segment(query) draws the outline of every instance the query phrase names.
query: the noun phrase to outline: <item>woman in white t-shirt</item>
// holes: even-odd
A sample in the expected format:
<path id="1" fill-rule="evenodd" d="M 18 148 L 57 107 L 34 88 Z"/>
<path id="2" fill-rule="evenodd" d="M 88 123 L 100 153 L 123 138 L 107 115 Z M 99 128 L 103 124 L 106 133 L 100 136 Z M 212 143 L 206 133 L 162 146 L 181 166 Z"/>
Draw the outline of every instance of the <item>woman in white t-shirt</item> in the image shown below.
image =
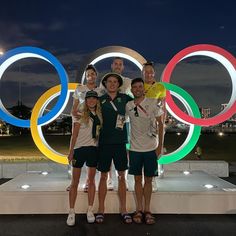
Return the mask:
<path id="1" fill-rule="evenodd" d="M 98 96 L 100 96 L 104 94 L 104 90 L 101 88 L 97 87 L 97 81 L 98 73 L 94 65 L 90 64 L 86 66 L 85 73 L 86 84 L 82 85 L 78 85 L 73 95 L 73 104 L 71 113 L 73 122 L 79 119 L 81 115 L 83 108 L 83 104 L 85 100 L 85 96 L 87 92 L 92 90 L 97 92 L 98 94 Z M 83 184 L 84 192 L 86 192 L 88 191 L 88 181 L 87 179 L 84 185 Z M 70 186 L 68 186 L 66 190 L 68 191 L 70 190 Z"/>
<path id="2" fill-rule="evenodd" d="M 88 202 L 87 219 L 88 223 L 93 223 L 95 219 L 93 212 L 93 205 L 95 194 L 95 177 L 98 157 L 97 152 L 97 145 L 99 133 L 100 128 L 102 124 L 102 117 L 100 105 L 97 92 L 93 91 L 88 91 L 85 95 L 85 101 L 83 105 L 83 112 L 79 120 L 73 122 L 73 126 L 69 152 L 68 161 L 73 165 L 72 174 L 72 179 L 69 192 L 69 199 L 70 209 L 69 214 L 67 220 L 67 225 L 72 227 L 75 223 L 75 213 L 74 208 L 77 195 L 77 190 L 81 173 L 81 170 L 85 162 L 88 169 Z"/>

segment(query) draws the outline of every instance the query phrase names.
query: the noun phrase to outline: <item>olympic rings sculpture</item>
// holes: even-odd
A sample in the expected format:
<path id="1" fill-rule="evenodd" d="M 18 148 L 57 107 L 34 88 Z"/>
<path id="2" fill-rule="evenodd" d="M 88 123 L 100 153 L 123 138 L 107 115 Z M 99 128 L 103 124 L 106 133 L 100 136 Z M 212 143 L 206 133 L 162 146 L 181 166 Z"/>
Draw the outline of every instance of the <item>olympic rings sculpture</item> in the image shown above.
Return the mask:
<path id="1" fill-rule="evenodd" d="M 168 112 L 178 120 L 186 124 L 190 125 L 189 132 L 185 141 L 179 148 L 171 153 L 162 156 L 158 161 L 159 164 L 167 164 L 178 161 L 186 156 L 195 146 L 199 138 L 201 131 L 201 126 L 209 126 L 218 124 L 228 119 L 236 113 L 236 58 L 231 54 L 222 48 L 212 45 L 202 44 L 185 48 L 174 56 L 166 66 L 162 75 L 162 83 L 167 90 L 166 103 Z M 27 127 L 31 129 L 32 137 L 37 147 L 45 156 L 54 161 L 63 164 L 68 164 L 67 156 L 59 153 L 51 148 L 47 143 L 43 136 L 41 127 L 49 123 L 60 115 L 67 104 L 70 93 L 74 91 L 78 85 L 77 83 L 68 83 L 68 77 L 66 71 L 58 60 L 50 53 L 42 49 L 34 47 L 19 47 L 6 52 L 0 59 L 0 79 L 7 68 L 14 62 L 23 58 L 33 57 L 45 60 L 54 66 L 59 76 L 61 84 L 50 89 L 43 94 L 38 100 L 33 108 L 30 120 L 22 120 L 11 115 L 4 106 L 0 97 L 0 118 L 10 124 L 20 127 Z M 214 117 L 207 119 L 202 119 L 197 105 L 192 97 L 185 91 L 181 88 L 175 85 L 170 83 L 170 77 L 177 63 L 186 58 L 197 55 L 208 56 L 218 61 L 225 67 L 229 74 L 232 82 L 232 92 L 230 100 L 227 106 L 221 113 Z M 117 55 L 132 61 L 141 69 L 140 64 L 137 60 L 132 60 L 132 55 L 120 54 L 116 52 L 111 53 L 98 57 L 99 59 L 93 61 L 94 64 L 100 60 L 109 57 L 113 57 Z M 43 113 L 47 105 L 57 96 L 59 96 L 57 103 L 50 112 L 43 116 Z M 180 110 L 174 102 L 171 96 L 172 95 L 179 99 L 189 113 L 187 114 Z"/>

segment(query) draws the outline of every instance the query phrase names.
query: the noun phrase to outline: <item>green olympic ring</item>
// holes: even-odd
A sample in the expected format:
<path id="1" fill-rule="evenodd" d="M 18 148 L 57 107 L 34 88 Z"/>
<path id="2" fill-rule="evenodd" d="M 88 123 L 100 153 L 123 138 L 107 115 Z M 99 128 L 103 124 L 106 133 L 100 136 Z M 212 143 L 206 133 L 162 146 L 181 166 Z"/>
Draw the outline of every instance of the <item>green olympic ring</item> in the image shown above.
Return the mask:
<path id="1" fill-rule="evenodd" d="M 186 139 L 182 145 L 176 150 L 170 154 L 162 155 L 161 156 L 158 161 L 158 164 L 169 164 L 177 161 L 183 158 L 192 151 L 192 150 L 196 144 L 200 136 L 201 132 L 201 126 L 190 124 L 190 127 L 188 135 Z M 189 113 L 196 118 L 201 118 L 201 115 L 198 107 L 191 95 L 189 94 L 184 90 L 178 86 L 173 84 L 162 82 L 160 83 L 164 85 L 166 89 L 170 91 L 172 95 L 176 96 L 183 104 L 186 108 L 188 112 Z M 167 103 L 167 109 L 169 112 L 172 110 L 168 109 L 168 104 Z"/>

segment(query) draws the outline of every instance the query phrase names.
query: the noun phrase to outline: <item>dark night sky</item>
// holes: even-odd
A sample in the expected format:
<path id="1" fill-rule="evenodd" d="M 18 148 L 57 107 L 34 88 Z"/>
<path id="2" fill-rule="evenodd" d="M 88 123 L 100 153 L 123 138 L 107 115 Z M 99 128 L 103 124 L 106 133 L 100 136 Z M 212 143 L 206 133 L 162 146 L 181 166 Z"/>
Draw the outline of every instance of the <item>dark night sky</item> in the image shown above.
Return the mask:
<path id="1" fill-rule="evenodd" d="M 76 72 L 79 67 L 84 56 L 104 46 L 117 45 L 128 47 L 137 51 L 147 59 L 156 62 L 158 80 L 166 63 L 178 52 L 185 47 L 196 44 L 213 44 L 224 48 L 236 56 L 236 37 L 235 16 L 236 2 L 232 0 L 218 1 L 201 0 L 195 1 L 175 0 L 111 1 L 67 1 L 63 0 L 51 1 L 10 1 L 1 1 L 0 16 L 0 47 L 4 51 L 20 46 L 35 46 L 46 49 L 59 59 L 69 74 L 70 81 L 74 81 Z M 196 100 L 199 106 L 209 106 L 216 110 L 220 108 L 218 104 L 228 102 L 231 90 L 230 79 L 223 67 L 218 63 L 203 58 L 202 60 L 190 60 L 178 66 L 172 81 L 186 89 Z M 50 87 L 58 83 L 58 78 L 52 67 L 38 60 L 26 59 L 15 63 L 4 73 L 1 83 L 0 91 L 3 102 L 7 106 L 11 106 L 17 102 L 19 95 L 19 80 L 21 80 L 22 92 L 22 101 L 27 105 L 33 106 L 38 97 Z M 132 76 L 132 70 L 137 74 L 135 67 L 127 63 L 126 73 Z M 103 67 L 98 65 L 98 69 L 104 70 L 104 63 Z M 199 90 L 205 91 L 199 97 Z M 219 94 L 216 99 L 215 93 Z"/>
<path id="2" fill-rule="evenodd" d="M 75 53 L 87 53 L 108 45 L 121 45 L 129 47 L 136 50 L 149 59 L 165 63 L 177 52 L 187 46 L 200 43 L 210 43 L 218 45 L 226 49 L 235 55 L 236 49 L 235 8 L 236 4 L 234 0 L 218 1 L 206 1 L 201 0 L 195 1 L 152 0 L 142 1 L 137 0 L 133 1 L 79 1 L 28 1 L 24 0 L 18 1 L 10 1 L 2 3 L 0 14 L 1 46 L 6 50 L 18 46 L 27 44 L 42 47 L 56 54 Z"/>

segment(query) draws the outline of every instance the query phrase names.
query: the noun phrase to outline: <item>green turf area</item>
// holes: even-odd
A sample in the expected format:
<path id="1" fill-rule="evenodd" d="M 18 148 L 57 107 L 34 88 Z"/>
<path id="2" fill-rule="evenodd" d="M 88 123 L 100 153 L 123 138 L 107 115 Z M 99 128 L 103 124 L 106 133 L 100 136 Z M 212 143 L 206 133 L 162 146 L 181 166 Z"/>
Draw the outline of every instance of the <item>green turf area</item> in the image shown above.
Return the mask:
<path id="1" fill-rule="evenodd" d="M 225 134 L 225 135 L 221 137 L 215 133 L 211 133 L 213 134 L 201 134 L 197 145 L 199 145 L 202 149 L 202 160 L 224 160 L 230 162 L 236 161 L 236 134 L 230 133 L 232 134 Z M 165 135 L 165 143 L 168 152 L 174 151 L 177 148 L 183 143 L 186 137 L 186 134 L 182 134 L 178 136 L 174 133 L 170 134 Z M 183 159 L 187 160 L 196 160 L 195 149 Z"/>
<path id="2" fill-rule="evenodd" d="M 216 134 L 201 134 L 198 144 L 202 149 L 203 152 L 202 157 L 203 160 L 224 160 L 229 162 L 236 161 L 236 134 L 225 134 L 222 138 Z M 8 137 L 4 136 L 0 136 L 0 159 L 10 160 L 12 156 L 14 160 L 18 158 L 20 160 L 28 159 L 33 161 L 38 160 L 46 160 L 40 152 L 35 145 L 30 135 L 26 136 L 12 136 Z M 60 153 L 67 154 L 70 140 L 70 136 L 56 135 L 49 135 L 44 137 L 51 147 Z M 186 138 L 186 134 L 182 133 L 179 137 L 176 133 L 167 133 L 165 137 L 165 145 L 167 149 L 167 152 L 172 152 L 182 144 Z M 195 160 L 194 149 L 189 155 L 184 158 L 186 160 Z"/>
<path id="3" fill-rule="evenodd" d="M 16 161 L 16 159 L 19 161 L 29 160 L 32 161 L 42 161 L 46 159 L 47 161 L 47 158 L 43 156 L 43 155 L 38 149 L 34 143 L 32 137 L 29 135 L 24 135 L 22 136 L 0 136 L 0 160 L 3 160 Z M 69 143 L 70 139 L 70 136 L 56 135 L 48 135 L 50 136 L 45 136 L 45 138 L 49 145 L 54 149 L 59 152 L 63 154 L 67 154 L 68 152 Z"/>

